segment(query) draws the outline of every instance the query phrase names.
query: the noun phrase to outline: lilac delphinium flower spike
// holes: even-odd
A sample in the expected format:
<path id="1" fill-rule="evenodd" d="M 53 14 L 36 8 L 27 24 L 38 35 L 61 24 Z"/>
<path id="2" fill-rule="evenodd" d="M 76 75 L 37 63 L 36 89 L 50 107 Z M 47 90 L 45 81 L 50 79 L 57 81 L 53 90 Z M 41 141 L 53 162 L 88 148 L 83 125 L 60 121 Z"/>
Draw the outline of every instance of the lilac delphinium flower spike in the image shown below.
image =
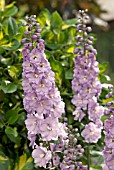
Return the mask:
<path id="1" fill-rule="evenodd" d="M 78 160 L 83 156 L 83 154 L 84 150 L 81 145 L 77 143 L 77 137 L 79 136 L 78 129 L 74 129 L 72 125 L 67 125 L 69 124 L 65 125 L 69 128 L 67 128 L 67 133 L 68 135 L 65 141 L 63 141 L 60 137 L 60 139 L 59 143 L 58 143 L 51 145 L 52 151 L 53 149 L 53 153 L 52 157 L 54 165 L 58 165 L 58 168 L 62 170 L 82 170 L 80 169 L 85 170 L 87 170 L 87 166 L 82 164 L 82 162 Z M 60 157 L 58 157 L 58 153 L 61 153 L 62 157 L 61 155 L 61 163 L 60 161 Z"/>
<path id="2" fill-rule="evenodd" d="M 72 90 L 74 91 L 74 95 L 71 101 L 73 105 L 77 106 L 76 107 L 73 113 L 74 117 L 74 120 L 78 121 L 82 123 L 84 122 L 83 126 L 83 130 L 81 129 L 80 129 L 82 137 L 83 137 L 86 143 L 86 147 L 87 154 L 86 152 L 87 160 L 87 169 L 90 169 L 90 146 L 89 148 L 90 143 L 97 143 L 98 141 L 101 137 L 101 132 L 103 128 L 101 118 L 104 113 L 104 107 L 102 106 L 98 103 L 98 99 L 100 95 L 102 90 L 102 86 L 98 78 L 99 71 L 98 64 L 96 57 L 97 52 L 92 46 L 94 38 L 88 34 L 91 32 L 91 28 L 87 26 L 86 25 L 86 21 L 88 20 L 88 16 L 84 10 L 80 10 L 80 14 L 79 23 L 76 28 L 78 33 L 77 32 L 76 41 L 76 47 L 74 50 L 74 56 L 75 54 L 74 61 L 74 73 L 72 83 Z M 86 121 L 86 125 L 84 127 L 84 125 Z"/>
<path id="3" fill-rule="evenodd" d="M 102 87 L 102 86 L 98 78 L 99 70 L 98 66 L 98 62 L 96 60 L 96 56 L 97 52 L 92 46 L 94 37 L 90 36 L 89 37 L 89 32 L 91 32 L 91 28 L 86 26 L 85 24 L 88 18 L 88 17 L 85 12 L 84 10 L 80 11 L 80 22 L 77 26 L 78 36 L 76 36 L 77 44 L 76 42 L 76 47 L 74 50 L 74 54 L 76 55 L 74 59 L 74 65 L 75 63 L 74 70 L 74 77 L 72 81 L 72 88 L 75 93 L 74 98 L 73 96 L 72 102 L 76 107 L 75 111 L 73 112 L 74 118 L 74 120 L 78 120 L 80 122 L 84 119 L 85 115 L 87 119 L 87 124 L 82 132 L 82 135 L 87 143 L 96 143 L 101 136 L 102 123 L 100 119 L 104 112 L 104 109 L 102 105 L 101 107 L 97 101 L 101 93 Z M 94 128 L 94 132 L 90 132 L 93 130 Z"/>
<path id="4" fill-rule="evenodd" d="M 46 58 L 46 56 L 44 52 L 45 48 L 44 44 L 44 40 L 41 39 L 41 35 L 40 34 L 41 30 L 38 22 L 37 24 L 35 16 L 30 17 L 26 17 L 26 23 L 23 25 L 26 26 L 27 30 L 25 33 L 26 38 L 22 39 L 22 41 L 21 41 L 24 45 L 24 47 L 22 51 L 23 59 L 23 72 L 22 74 L 23 80 L 22 84 L 24 92 L 24 97 L 23 101 L 24 107 L 27 112 L 27 118 L 25 121 L 26 127 L 28 130 L 28 139 L 30 140 L 30 144 L 33 148 L 33 150 L 32 155 L 37 166 L 44 167 L 46 167 L 47 164 L 51 162 L 52 154 L 50 150 L 49 143 L 49 142 L 53 140 L 57 140 L 60 135 L 62 138 L 66 137 L 65 126 L 61 123 L 59 121 L 64 111 L 64 103 L 61 98 L 58 90 L 55 86 L 55 80 L 53 71 L 51 69 L 50 64 Z M 39 144 L 36 144 L 36 138 L 40 139 L 39 140 Z M 41 140 L 42 146 L 40 143 Z"/>
<path id="5" fill-rule="evenodd" d="M 113 170 L 114 168 L 114 109 L 113 105 L 114 103 L 112 102 L 107 102 L 106 105 L 107 109 L 106 107 L 105 114 L 107 115 L 107 119 L 104 122 L 104 128 L 105 138 L 104 142 L 105 140 L 105 145 L 103 153 L 105 161 L 106 166 L 108 169 L 109 170 Z M 114 98 L 114 93 L 112 92 L 112 88 L 108 90 L 111 91 L 106 95 L 106 99 L 107 99 L 111 100 L 109 99 Z"/>

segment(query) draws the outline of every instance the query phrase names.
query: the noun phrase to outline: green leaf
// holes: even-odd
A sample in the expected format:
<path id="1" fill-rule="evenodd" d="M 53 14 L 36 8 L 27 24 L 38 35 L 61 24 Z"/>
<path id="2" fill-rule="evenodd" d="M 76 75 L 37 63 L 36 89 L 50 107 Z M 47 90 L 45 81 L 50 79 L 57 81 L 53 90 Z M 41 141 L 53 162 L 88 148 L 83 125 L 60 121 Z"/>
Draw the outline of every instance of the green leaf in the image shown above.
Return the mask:
<path id="1" fill-rule="evenodd" d="M 78 23 L 76 22 L 78 22 L 76 18 L 72 18 L 74 19 L 69 19 L 64 21 L 62 27 L 62 29 L 66 29 L 76 24 Z"/>
<path id="2" fill-rule="evenodd" d="M 1 89 L 2 89 L 4 93 L 14 93 L 17 89 L 17 85 L 8 81 L 3 81 L 1 85 Z"/>
<path id="3" fill-rule="evenodd" d="M 102 123 L 103 122 L 111 116 L 109 115 L 103 115 L 101 118 Z"/>
<path id="4" fill-rule="evenodd" d="M 0 3 L 0 11 L 4 11 L 5 5 L 5 0 L 1 0 Z"/>
<path id="5" fill-rule="evenodd" d="M 17 137 L 18 135 L 17 131 L 11 127 L 6 127 L 5 131 L 6 135 L 14 137 Z"/>
<path id="6" fill-rule="evenodd" d="M 63 76 L 64 76 L 63 68 L 61 64 L 62 63 L 56 60 L 52 57 L 48 60 L 50 60 L 50 62 L 52 69 L 55 73 L 56 78 L 56 82 L 57 80 L 60 86 L 61 85 Z"/>
<path id="7" fill-rule="evenodd" d="M 74 121 L 73 115 L 70 113 L 69 112 L 67 116 L 68 118 L 68 124 L 70 124 L 71 125 Z M 72 106 L 69 105 L 69 109 L 71 109 L 70 107 Z M 68 108 L 67 107 L 67 109 L 68 109 Z M 69 111 L 70 111 L 71 110 L 69 110 Z"/>
<path id="8" fill-rule="evenodd" d="M 7 35 L 4 35 L 3 39 L 1 41 L 0 39 L 0 44 L 1 46 L 9 43 L 10 39 L 11 38 Z"/>
<path id="9" fill-rule="evenodd" d="M 64 21 L 64 24 L 68 25 L 72 25 L 78 23 L 78 20 L 75 18 L 71 19 L 69 19 Z"/>
<path id="10" fill-rule="evenodd" d="M 57 44 L 58 44 L 62 47 L 67 45 L 68 37 L 68 33 L 67 35 L 64 31 L 60 31 L 57 36 L 57 42 L 58 40 Z"/>
<path id="11" fill-rule="evenodd" d="M 11 64 L 11 58 L 5 58 L 2 56 L 0 56 L 0 62 L 5 65 L 7 65 Z"/>
<path id="12" fill-rule="evenodd" d="M 5 133 L 9 139 L 13 142 L 17 144 L 20 144 L 21 139 L 18 135 L 18 133 L 16 129 L 17 128 L 7 127 L 6 126 Z"/>
<path id="13" fill-rule="evenodd" d="M 70 44 L 74 42 L 72 41 L 75 40 L 76 30 L 76 28 L 72 26 L 73 27 L 69 27 L 67 30 L 67 33 L 69 37 L 69 42 Z"/>
<path id="14" fill-rule="evenodd" d="M 7 170 L 9 165 L 9 160 L 7 156 L 1 151 L 0 152 L 0 170 Z"/>
<path id="15" fill-rule="evenodd" d="M 58 12 L 56 11 L 52 14 L 51 21 L 51 28 L 56 35 L 60 30 L 62 26 L 62 19 Z"/>
<path id="16" fill-rule="evenodd" d="M 2 45 L 2 48 L 6 50 L 12 51 L 18 48 L 20 44 L 17 40 L 14 39 L 13 41 L 8 43 L 4 45 Z"/>
<path id="17" fill-rule="evenodd" d="M 17 124 L 18 122 L 18 124 L 23 126 L 24 125 L 24 121 L 26 116 L 25 112 L 23 112 L 19 114 L 18 117 Z"/>
<path id="18" fill-rule="evenodd" d="M 100 74 L 99 77 L 101 83 L 107 83 L 111 82 L 110 77 L 106 75 L 102 74 Z"/>
<path id="19" fill-rule="evenodd" d="M 11 110 L 7 111 L 5 115 L 5 117 L 7 121 L 9 124 L 13 124 L 17 121 L 18 117 L 18 109 L 13 110 L 12 108 Z"/>
<path id="20" fill-rule="evenodd" d="M 19 163 L 17 163 L 14 169 L 15 170 L 33 170 L 33 166 L 34 168 L 33 163 L 33 159 L 34 158 L 30 157 L 28 159 L 26 154 L 22 154 L 24 155 L 20 156 Z"/>
<path id="21" fill-rule="evenodd" d="M 19 70 L 18 70 L 16 66 L 8 66 L 8 72 L 11 77 L 17 78 Z"/>
<path id="22" fill-rule="evenodd" d="M 0 40 L 3 39 L 3 35 L 4 37 L 2 27 L 0 25 Z"/>
<path id="23" fill-rule="evenodd" d="M 99 64 L 100 74 L 104 73 L 108 68 L 108 63 L 104 62 L 106 63 Z"/>
<path id="24" fill-rule="evenodd" d="M 14 18 L 10 17 L 8 21 L 8 32 L 10 36 L 13 36 L 17 33 L 18 27 Z"/>
<path id="25" fill-rule="evenodd" d="M 37 19 L 41 26 L 45 26 L 46 25 L 50 26 L 50 20 L 51 16 L 50 12 L 46 9 L 42 10 L 44 11 L 41 11 L 38 17 L 38 19 Z"/>
<path id="26" fill-rule="evenodd" d="M 6 6 L 5 10 L 3 14 L 3 16 L 7 17 L 12 16 L 16 14 L 18 10 L 16 6 L 12 6 L 14 3 L 12 5 Z"/>
<path id="27" fill-rule="evenodd" d="M 72 81 L 73 77 L 73 71 L 69 70 L 65 72 L 65 79 L 69 79 L 70 80 L 71 79 Z"/>
<path id="28" fill-rule="evenodd" d="M 97 169 L 101 169 L 101 164 L 103 164 L 104 160 L 102 153 L 102 152 L 92 150 L 91 153 L 91 167 Z"/>
<path id="29" fill-rule="evenodd" d="M 50 63 L 52 68 L 54 72 L 58 72 L 60 76 L 62 74 L 63 70 L 61 63 L 53 58 L 52 56 L 49 60 L 50 60 Z"/>
<path id="30" fill-rule="evenodd" d="M 46 43 L 45 43 L 48 48 L 52 50 L 55 50 L 60 49 L 61 45 L 62 44 L 56 44 L 56 45 L 53 43 L 48 43 L 50 42 Z"/>

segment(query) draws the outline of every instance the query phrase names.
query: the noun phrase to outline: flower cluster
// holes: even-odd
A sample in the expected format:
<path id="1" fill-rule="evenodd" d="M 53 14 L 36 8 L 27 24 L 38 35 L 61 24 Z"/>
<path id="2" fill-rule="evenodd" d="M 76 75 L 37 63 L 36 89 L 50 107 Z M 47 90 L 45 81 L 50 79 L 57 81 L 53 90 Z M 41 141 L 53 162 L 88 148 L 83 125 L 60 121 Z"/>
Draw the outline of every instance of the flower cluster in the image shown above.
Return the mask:
<path id="1" fill-rule="evenodd" d="M 102 87 L 102 86 L 98 78 L 99 70 L 98 66 L 98 62 L 96 60 L 96 54 L 97 54 L 96 50 L 92 48 L 93 40 L 94 38 L 87 33 L 91 32 L 91 27 L 86 27 L 85 23 L 88 18 L 88 17 L 85 12 L 86 11 L 80 11 L 80 22 L 77 26 L 78 36 L 76 36 L 77 44 L 76 42 L 76 47 L 74 50 L 74 54 L 76 55 L 74 61 L 75 64 L 74 69 L 74 78 L 72 81 L 72 88 L 75 93 L 74 98 L 73 96 L 72 103 L 76 106 L 76 110 L 73 112 L 74 118 L 74 120 L 83 121 L 81 120 L 85 117 L 87 121 L 87 123 L 83 131 L 82 130 L 82 135 L 87 143 L 96 143 L 101 136 L 102 123 L 100 119 L 104 112 L 104 109 L 102 105 L 101 107 L 97 101 L 101 93 Z"/>
<path id="2" fill-rule="evenodd" d="M 25 33 L 26 38 L 23 38 L 21 42 L 24 44 L 24 49 L 22 50 L 23 60 L 23 72 L 22 74 L 23 78 L 23 82 L 22 82 L 24 93 L 24 97 L 23 101 L 24 107 L 27 112 L 27 118 L 25 121 L 26 127 L 28 130 L 28 138 L 30 141 L 30 146 L 32 146 L 34 150 L 33 149 L 32 155 L 36 164 L 37 165 L 41 167 L 46 167 L 47 164 L 51 161 L 52 155 L 52 154 L 49 147 L 49 141 L 56 140 L 57 140 L 59 136 L 63 136 L 62 137 L 66 136 L 65 128 L 64 126 L 59 120 L 64 112 L 64 103 L 60 97 L 60 93 L 56 87 L 55 88 L 55 83 L 54 74 L 52 70 L 44 52 L 45 47 L 44 46 L 44 42 L 41 38 L 41 30 L 38 22 L 37 24 L 35 16 L 30 17 L 26 17 L 26 21 L 27 22 L 22 25 L 26 26 L 27 30 Z M 39 141 L 38 146 L 36 143 L 36 137 Z M 47 148 L 44 147 L 47 146 Z"/>
<path id="3" fill-rule="evenodd" d="M 114 109 L 112 105 L 113 105 L 113 102 L 107 102 L 106 105 L 107 107 L 105 111 L 105 114 L 109 116 L 108 117 L 104 122 L 105 138 L 105 145 L 103 153 L 105 159 L 105 163 L 108 170 L 113 170 L 114 168 L 114 130 L 113 132 L 114 128 Z M 113 96 L 112 88 L 109 93 L 106 95 L 106 99 L 109 99 L 110 100 Z"/>
<path id="4" fill-rule="evenodd" d="M 87 170 L 87 166 L 82 164 L 82 162 L 78 160 L 80 160 L 80 159 L 83 155 L 84 150 L 81 145 L 77 143 L 77 137 L 79 137 L 78 129 L 77 128 L 75 129 L 70 125 L 67 124 L 67 133 L 68 135 L 65 141 L 63 141 L 60 137 L 60 141 L 58 143 L 54 144 L 51 145 L 51 148 L 53 153 L 52 157 L 54 166 L 57 167 L 62 170 Z M 61 159 L 60 161 L 60 157 L 58 156 L 61 152 Z"/>

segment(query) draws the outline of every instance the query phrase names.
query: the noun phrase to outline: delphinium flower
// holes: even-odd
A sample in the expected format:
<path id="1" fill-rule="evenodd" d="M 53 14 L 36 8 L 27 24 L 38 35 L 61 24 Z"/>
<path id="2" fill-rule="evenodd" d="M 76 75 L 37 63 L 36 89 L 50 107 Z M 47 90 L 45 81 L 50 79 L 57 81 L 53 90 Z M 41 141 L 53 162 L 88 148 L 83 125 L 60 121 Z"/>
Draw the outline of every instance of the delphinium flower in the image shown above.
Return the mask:
<path id="1" fill-rule="evenodd" d="M 77 142 L 77 138 L 79 137 L 78 129 L 77 128 L 75 129 L 71 126 L 73 125 L 69 125 L 68 128 L 68 136 L 67 141 L 64 148 L 63 153 L 63 159 L 61 163 L 60 162 L 60 166 L 61 170 L 87 170 L 87 166 L 82 164 L 82 162 L 80 160 L 81 157 L 83 156 L 84 150 L 81 145 L 82 144 L 78 144 Z"/>
<path id="2" fill-rule="evenodd" d="M 114 104 L 112 100 L 114 97 L 113 89 L 111 88 L 109 88 L 109 92 L 106 96 L 106 99 L 110 101 L 111 102 L 107 102 L 106 104 L 105 115 L 107 115 L 108 118 L 104 121 L 104 125 L 105 141 L 104 139 L 105 145 L 103 153 L 105 161 L 106 166 L 105 164 L 105 166 L 109 169 L 107 170 L 113 170 L 114 168 L 114 109 L 113 104 Z"/>
<path id="3" fill-rule="evenodd" d="M 60 93 L 56 87 L 55 84 L 54 72 L 51 69 L 50 64 L 46 58 L 46 56 L 44 52 L 45 48 L 43 39 L 41 39 L 41 29 L 39 24 L 36 20 L 36 16 L 32 15 L 34 16 L 28 17 L 26 17 L 26 21 L 23 25 L 26 27 L 25 36 L 27 38 L 23 38 L 21 42 L 25 45 L 22 51 L 23 59 L 23 74 L 22 72 L 23 82 L 22 82 L 24 93 L 24 97 L 23 101 L 24 107 L 27 112 L 27 118 L 25 121 L 26 127 L 28 131 L 28 138 L 30 141 L 30 146 L 32 146 L 33 150 L 32 155 L 37 166 L 42 167 L 46 167 L 50 162 L 50 167 L 53 166 L 52 160 L 51 162 L 52 157 L 52 153 L 50 150 L 50 143 L 55 140 L 55 141 L 58 140 L 59 136 L 62 138 L 66 137 L 65 127 L 59 120 L 64 112 L 64 103 L 61 98 Z M 36 139 L 38 139 L 38 142 L 36 142 Z"/>
<path id="4" fill-rule="evenodd" d="M 51 147 L 53 155 L 52 154 L 53 164 L 59 168 L 57 169 L 66 170 L 86 170 L 87 168 L 87 166 L 82 164 L 82 161 L 81 163 L 80 159 L 83 155 L 84 150 L 81 145 L 77 143 L 77 137 L 79 137 L 78 128 L 74 129 L 72 125 L 68 125 L 67 123 L 67 133 L 68 135 L 65 141 L 64 141 L 60 138 L 59 142 L 55 144 L 52 144 Z M 60 162 L 60 157 L 57 155 L 61 154 L 61 160 Z"/>
<path id="5" fill-rule="evenodd" d="M 76 37 L 76 47 L 74 50 L 75 57 L 74 60 L 74 77 L 72 81 L 72 88 L 74 92 L 74 96 L 72 100 L 72 102 L 76 107 L 75 111 L 73 112 L 74 118 L 74 120 L 81 122 L 86 122 L 86 124 L 81 133 L 82 136 L 87 144 L 88 148 L 87 152 L 89 152 L 89 143 L 97 143 L 97 142 L 101 137 L 101 131 L 103 127 L 102 123 L 101 118 L 104 113 L 104 107 L 102 106 L 98 103 L 98 99 L 100 95 L 102 90 L 102 86 L 98 77 L 99 72 L 98 63 L 96 59 L 96 55 L 97 53 L 96 49 L 93 48 L 93 43 L 94 37 L 89 34 L 92 30 L 91 27 L 85 25 L 88 19 L 88 16 L 84 10 L 83 9 L 80 13 L 79 24 L 78 24 L 76 29 L 77 29 L 78 34 Z M 89 170 L 90 163 L 88 159 L 88 168 Z"/>
<path id="6" fill-rule="evenodd" d="M 87 119 L 87 123 L 84 130 L 82 131 L 82 135 L 87 143 L 92 143 L 92 142 L 96 143 L 101 136 L 100 130 L 102 129 L 102 123 L 100 120 L 104 112 L 104 109 L 102 105 L 101 107 L 97 101 L 101 93 L 102 87 L 102 86 L 98 78 L 99 71 L 98 64 L 96 57 L 97 52 L 96 51 L 92 46 L 94 38 L 87 33 L 91 32 L 91 27 L 87 27 L 85 24 L 88 18 L 84 10 L 80 11 L 80 22 L 77 26 L 78 36 L 76 36 L 77 44 L 76 42 L 76 47 L 74 50 L 74 54 L 76 55 L 74 59 L 75 66 L 74 67 L 74 78 L 72 81 L 72 88 L 75 93 L 74 98 L 73 96 L 72 103 L 76 106 L 76 110 L 73 112 L 74 118 L 74 120 L 78 120 L 81 122 L 86 115 Z M 96 137 L 93 135 L 96 134 Z M 93 131 L 91 130 L 94 129 Z M 89 134 L 87 133 L 90 132 Z"/>

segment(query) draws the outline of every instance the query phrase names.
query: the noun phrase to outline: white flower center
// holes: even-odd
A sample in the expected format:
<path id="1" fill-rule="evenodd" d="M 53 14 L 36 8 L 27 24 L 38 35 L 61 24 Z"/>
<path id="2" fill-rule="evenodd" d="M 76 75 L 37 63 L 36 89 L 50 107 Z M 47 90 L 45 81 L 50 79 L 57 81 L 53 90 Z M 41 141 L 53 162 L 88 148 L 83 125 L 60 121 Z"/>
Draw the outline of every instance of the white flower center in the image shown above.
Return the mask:
<path id="1" fill-rule="evenodd" d="M 52 129 L 48 124 L 47 128 L 50 132 Z"/>
<path id="2" fill-rule="evenodd" d="M 43 158 L 44 156 L 44 154 L 40 154 L 40 158 Z"/>
<path id="3" fill-rule="evenodd" d="M 94 131 L 91 131 L 90 134 L 90 136 L 94 135 Z"/>

